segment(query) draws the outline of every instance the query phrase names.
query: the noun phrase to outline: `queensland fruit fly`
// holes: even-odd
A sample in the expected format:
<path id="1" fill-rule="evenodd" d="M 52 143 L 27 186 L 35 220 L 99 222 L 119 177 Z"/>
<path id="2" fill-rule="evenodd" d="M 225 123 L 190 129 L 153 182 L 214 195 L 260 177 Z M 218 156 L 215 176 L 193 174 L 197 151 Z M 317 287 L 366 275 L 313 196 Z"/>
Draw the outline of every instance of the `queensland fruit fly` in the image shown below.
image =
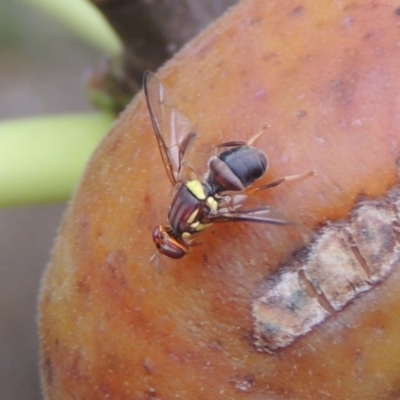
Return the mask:
<path id="1" fill-rule="evenodd" d="M 274 218 L 269 207 L 263 205 L 250 208 L 246 206 L 249 195 L 256 191 L 276 186 L 285 181 L 301 178 L 309 174 L 287 176 L 268 184 L 252 188 L 253 183 L 264 175 L 268 167 L 268 160 L 263 151 L 251 146 L 261 133 L 255 135 L 246 142 L 234 141 L 223 143 L 217 146 L 221 151 L 209 159 L 207 171 L 203 180 L 186 158 L 189 147 L 193 144 L 196 134 L 188 118 L 176 108 L 164 86 L 153 73 L 147 71 L 144 76 L 144 90 L 151 120 L 161 156 L 168 178 L 176 190 L 168 213 L 167 224 L 157 226 L 153 232 L 153 240 L 159 252 L 173 259 L 179 259 L 187 254 L 195 242 L 196 235 L 213 223 L 236 221 L 258 222 L 281 225 L 292 224 L 282 219 Z"/>

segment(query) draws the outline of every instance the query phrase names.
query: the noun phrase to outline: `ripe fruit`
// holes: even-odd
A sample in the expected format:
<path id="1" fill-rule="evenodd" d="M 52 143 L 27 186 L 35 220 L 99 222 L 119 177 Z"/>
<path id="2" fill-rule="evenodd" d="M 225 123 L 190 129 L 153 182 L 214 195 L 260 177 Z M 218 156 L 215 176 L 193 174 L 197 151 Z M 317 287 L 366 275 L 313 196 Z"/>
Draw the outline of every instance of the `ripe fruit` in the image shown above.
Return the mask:
<path id="1" fill-rule="evenodd" d="M 143 96 L 139 95 L 122 115 L 93 156 L 65 216 L 43 284 L 40 301 L 41 358 L 44 393 L 50 399 L 148 399 L 325 398 L 367 399 L 390 398 L 399 394 L 400 275 L 396 264 L 385 280 L 285 348 L 271 354 L 257 351 L 252 310 L 254 301 L 262 295 L 267 280 L 282 271 L 278 268 L 304 240 L 295 229 L 252 224 L 221 224 L 204 232 L 202 244 L 181 260 L 160 259 L 164 272 L 159 275 L 150 259 L 155 251 L 150 234 L 155 224 L 164 222 L 172 194 L 160 159 Z M 292 220 L 314 230 L 329 220 L 347 219 L 359 196 L 369 199 L 384 196 L 397 181 L 396 164 L 400 151 L 400 77 L 399 14 L 396 2 L 307 1 L 300 4 L 244 0 L 187 46 L 158 74 L 174 97 L 176 104 L 195 124 L 201 136 L 196 144 L 196 157 L 206 162 L 211 145 L 230 140 L 245 140 L 268 123 L 269 129 L 256 144 L 269 156 L 271 167 L 265 182 L 282 176 L 316 169 L 318 176 L 291 183 L 263 192 L 260 198 Z"/>

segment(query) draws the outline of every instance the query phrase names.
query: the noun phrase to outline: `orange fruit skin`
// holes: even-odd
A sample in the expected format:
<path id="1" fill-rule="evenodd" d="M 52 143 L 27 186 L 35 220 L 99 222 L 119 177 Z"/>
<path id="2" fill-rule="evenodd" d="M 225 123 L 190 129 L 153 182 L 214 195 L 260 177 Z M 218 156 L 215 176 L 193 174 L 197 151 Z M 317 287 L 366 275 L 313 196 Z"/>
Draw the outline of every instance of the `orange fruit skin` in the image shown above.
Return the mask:
<path id="1" fill-rule="evenodd" d="M 400 394 L 400 275 L 397 265 L 389 278 L 286 348 L 270 353 L 258 352 L 254 344 L 251 304 L 261 289 L 260 282 L 279 271 L 279 266 L 303 241 L 290 227 L 243 223 L 216 224 L 203 233 L 199 244 L 181 261 L 160 257 L 161 275 L 150 260 L 156 251 L 150 235 L 155 225 L 164 223 L 174 191 L 165 174 L 142 93 L 125 110 L 93 156 L 65 214 L 41 288 L 39 321 L 43 393 L 46 399 L 325 399 L 392 399 Z M 268 123 L 268 131 L 254 144 L 268 155 L 270 168 L 261 184 L 283 176 L 316 170 L 317 175 L 259 193 L 260 200 L 307 228 L 315 229 L 331 220 L 345 219 L 359 197 L 372 198 L 383 196 L 397 181 L 396 165 L 400 152 L 400 16 L 395 1 L 312 1 L 294 2 L 244 0 L 192 41 L 158 73 L 179 108 L 193 123 L 200 135 L 193 150 L 196 163 L 206 166 L 207 159 L 202 152 L 223 141 L 247 139 Z"/>

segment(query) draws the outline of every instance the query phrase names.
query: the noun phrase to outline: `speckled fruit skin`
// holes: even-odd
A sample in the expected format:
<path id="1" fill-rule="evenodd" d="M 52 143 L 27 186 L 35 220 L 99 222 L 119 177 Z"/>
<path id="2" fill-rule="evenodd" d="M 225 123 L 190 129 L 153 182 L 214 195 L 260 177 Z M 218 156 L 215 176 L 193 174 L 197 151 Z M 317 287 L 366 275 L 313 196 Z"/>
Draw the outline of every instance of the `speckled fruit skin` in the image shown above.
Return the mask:
<path id="1" fill-rule="evenodd" d="M 260 224 L 220 224 L 205 231 L 200 245 L 181 261 L 161 257 L 162 275 L 149 260 L 155 251 L 150 234 L 155 225 L 164 223 L 173 192 L 164 171 L 142 93 L 137 95 L 92 157 L 64 218 L 42 286 L 40 298 L 40 336 L 43 391 L 46 399 L 255 399 L 394 399 L 400 396 L 400 275 L 398 268 L 384 282 L 290 346 L 271 354 L 257 352 L 254 346 L 251 304 L 262 280 L 271 275 L 302 241 L 288 228 L 275 228 Z M 201 151 L 226 140 L 245 140 L 268 123 L 268 130 L 255 144 L 268 154 L 271 165 L 263 183 L 284 175 L 316 170 L 317 176 L 294 182 L 260 193 L 262 200 L 292 220 L 314 229 L 328 220 L 344 219 L 358 197 L 380 197 L 397 182 L 396 162 L 400 154 L 400 3 L 392 1 L 329 0 L 280 1 L 244 0 L 188 45 L 158 73 L 179 107 L 193 122 L 200 135 L 194 151 L 201 162 L 207 163 Z"/>

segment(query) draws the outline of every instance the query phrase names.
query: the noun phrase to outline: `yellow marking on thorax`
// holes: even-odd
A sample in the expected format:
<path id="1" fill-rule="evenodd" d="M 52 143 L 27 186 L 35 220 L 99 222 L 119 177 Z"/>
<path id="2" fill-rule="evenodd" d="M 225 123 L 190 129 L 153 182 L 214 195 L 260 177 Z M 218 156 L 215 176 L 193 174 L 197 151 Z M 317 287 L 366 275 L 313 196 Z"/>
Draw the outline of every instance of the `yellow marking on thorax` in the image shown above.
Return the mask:
<path id="1" fill-rule="evenodd" d="M 204 200 L 206 199 L 206 195 L 204 189 L 204 188 L 201 182 L 197 180 L 193 180 L 188 182 L 187 181 L 186 185 L 189 190 L 196 198 L 200 200 Z"/>
<path id="2" fill-rule="evenodd" d="M 186 222 L 190 225 L 195 219 L 199 212 L 199 208 L 196 208 L 193 212 L 189 217 Z"/>
<path id="3" fill-rule="evenodd" d="M 211 223 L 205 224 L 201 223 L 198 221 L 190 225 L 191 228 L 196 230 L 196 232 L 197 232 L 201 231 L 210 226 L 211 226 Z"/>
<path id="4" fill-rule="evenodd" d="M 216 212 L 218 209 L 218 203 L 215 199 L 215 198 L 210 196 L 210 197 L 207 198 L 206 203 L 212 212 Z"/>
<path id="5" fill-rule="evenodd" d="M 211 226 L 212 224 L 210 223 L 206 224 L 202 224 L 202 222 L 196 229 L 196 231 L 201 231 Z"/>

